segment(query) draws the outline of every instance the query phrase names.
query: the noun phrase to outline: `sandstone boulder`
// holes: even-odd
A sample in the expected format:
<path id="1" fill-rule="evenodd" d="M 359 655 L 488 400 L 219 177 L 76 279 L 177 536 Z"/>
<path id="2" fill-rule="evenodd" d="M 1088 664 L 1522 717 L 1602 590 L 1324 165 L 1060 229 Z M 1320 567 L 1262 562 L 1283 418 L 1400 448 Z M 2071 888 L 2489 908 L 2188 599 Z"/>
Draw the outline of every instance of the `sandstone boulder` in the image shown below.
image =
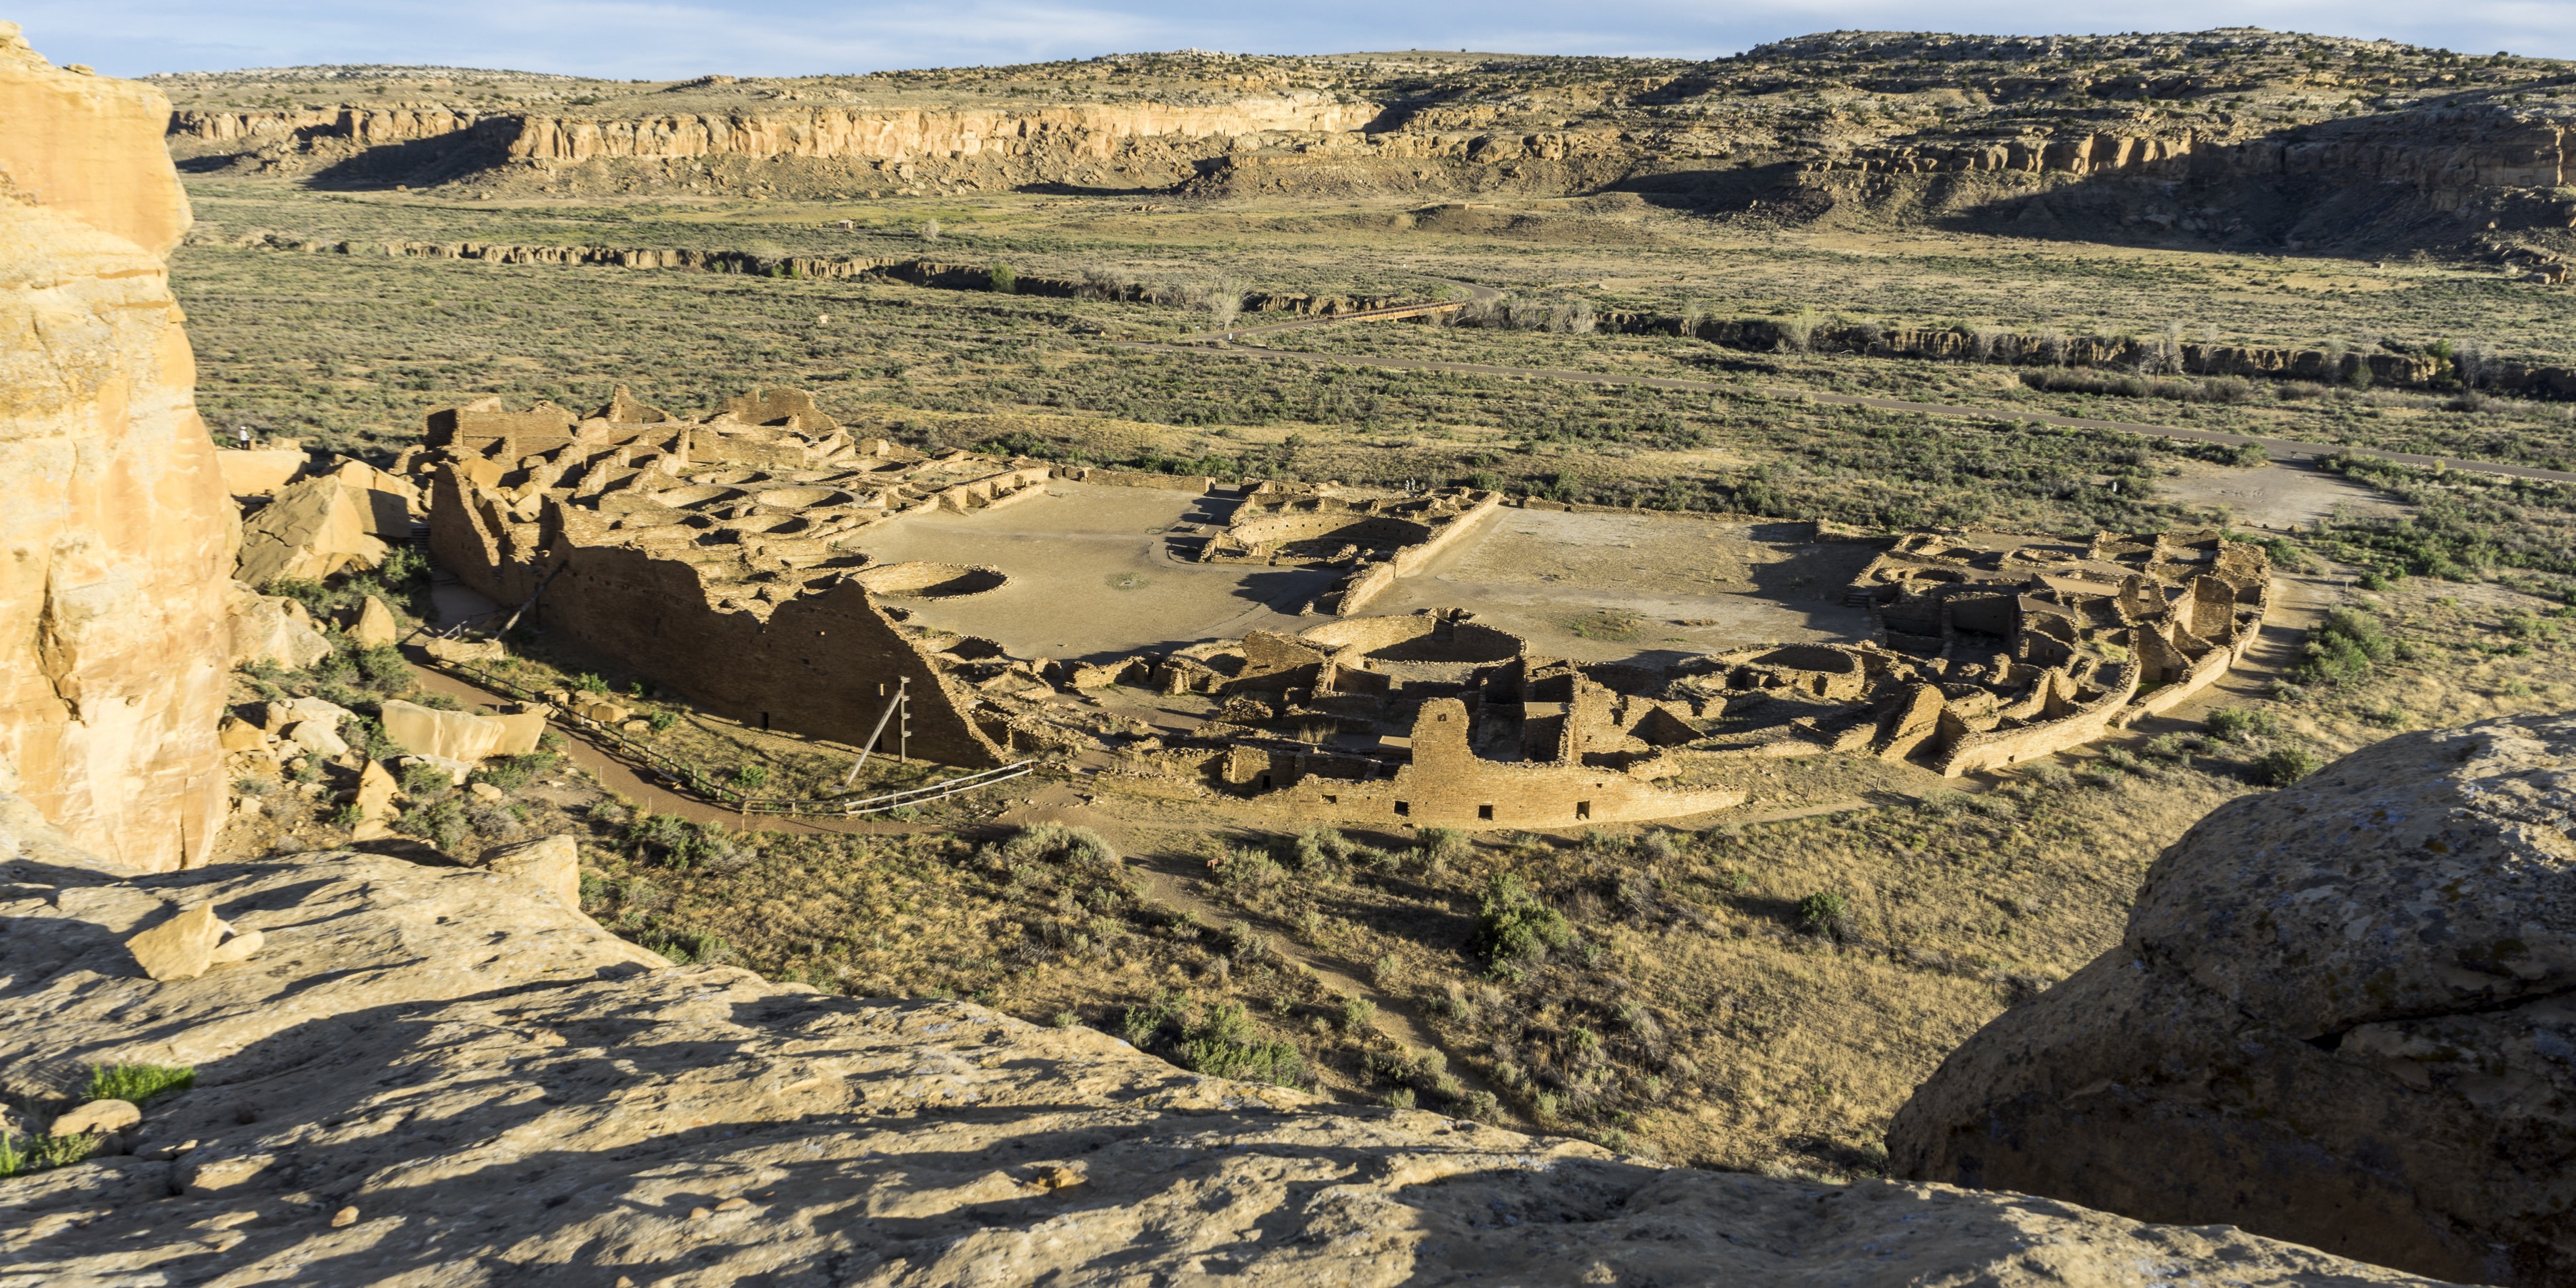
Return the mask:
<path id="1" fill-rule="evenodd" d="M 501 660 L 507 656 L 506 646 L 499 640 L 475 640 L 432 638 L 422 643 L 423 650 L 434 660 L 450 662 L 487 663 Z"/>
<path id="2" fill-rule="evenodd" d="M 329 759 L 348 754 L 351 749 L 349 744 L 339 735 L 333 723 L 316 720 L 300 720 L 286 727 L 284 734 L 286 740 L 317 756 Z"/>
<path id="3" fill-rule="evenodd" d="M 298 448 L 279 450 L 225 450 L 216 452 L 216 458 L 227 492 L 236 497 L 269 496 L 291 483 L 302 473 L 310 460 L 307 453 Z"/>
<path id="4" fill-rule="evenodd" d="M 195 978 L 209 968 L 212 952 L 227 928 L 207 905 L 199 904 L 126 941 L 126 947 L 150 978 L 160 981 Z"/>
<path id="5" fill-rule="evenodd" d="M 334 648 L 313 625 L 309 615 L 297 601 L 283 597 L 261 596 L 235 581 L 229 590 L 230 664 L 236 668 L 264 661 L 287 670 L 305 670 L 330 656 Z"/>
<path id="6" fill-rule="evenodd" d="M 334 852 L 113 882 L 72 870 L 6 889 L 6 967 L 27 985 L 0 996 L 0 1068 L 125 1061 L 194 1065 L 202 1090 L 154 1109 L 155 1140 L 198 1143 L 175 1162 L 117 1156 L 15 1178 L 0 1190 L 0 1227 L 25 1230 L 87 1220 L 77 1237 L 23 1240 L 10 1271 L 31 1284 L 103 1284 L 220 1270 L 225 1282 L 514 1281 L 579 1266 L 579 1279 L 710 1282 L 1264 1282 L 1284 1284 L 1523 1283 L 2118 1284 L 2210 1280 L 2258 1288 L 2422 1282 L 2223 1228 L 2157 1228 L 2056 1202 L 1919 1184 L 1824 1185 L 1669 1167 L 1418 1112 L 1329 1105 L 1297 1092 L 1198 1077 L 1091 1029 L 1037 1027 L 964 1002 L 846 999 L 716 966 L 673 968 L 497 873 Z M 276 966 L 158 984 L 111 967 L 117 930 L 180 889 L 268 933 Z M 208 1230 L 226 1230 L 220 1263 L 205 1249 Z M 304 1214 L 240 1224 L 242 1211 Z"/>
<path id="7" fill-rule="evenodd" d="M 377 762 L 370 760 L 362 766 L 357 784 L 350 799 L 359 820 L 381 822 L 389 820 L 394 814 L 393 802 L 400 790 L 395 778 Z"/>
<path id="8" fill-rule="evenodd" d="M 494 755 L 525 755 L 534 752 L 545 730 L 546 717 L 543 709 L 491 716 L 436 710 L 400 700 L 384 701 L 380 712 L 387 739 L 407 753 L 472 765 Z"/>
<path id="9" fill-rule="evenodd" d="M 346 571 L 379 567 L 391 547 L 371 531 L 371 515 L 365 495 L 343 485 L 336 475 L 324 475 L 283 488 L 271 503 L 244 522 L 239 563 L 234 575 L 240 580 L 259 587 L 281 578 L 318 580 Z"/>
<path id="10" fill-rule="evenodd" d="M 160 138 L 171 109 L 160 93 L 141 85 L 54 68 L 28 48 L 13 24 L 0 24 L 0 338 L 0 607 L 0 754 L 15 762 L 32 805 L 82 843 L 134 867 L 169 870 L 200 859 L 222 824 L 227 794 L 216 731 L 228 664 L 225 600 L 233 512 L 208 434 L 193 406 L 193 363 L 161 259 L 188 225 L 187 206 Z"/>
<path id="11" fill-rule="evenodd" d="M 2566 832 L 2576 796 L 2576 717 L 2532 716 L 2394 738 L 2339 761 L 2294 788 L 2222 806 L 2165 853 L 2150 870 L 2121 945 L 2037 999 L 2004 1014 L 1955 1052 L 1896 1116 L 1888 1140 L 1895 1175 L 2040 1193 L 2162 1222 L 2217 1222 L 2443 1278 L 2510 1284 L 2568 1283 L 2576 1268 L 2576 1003 L 2576 842 Z"/>
<path id="12" fill-rule="evenodd" d="M 228 715 L 219 724 L 218 736 L 220 745 L 227 752 L 262 751 L 267 749 L 269 742 L 268 733 L 258 726 Z"/>
<path id="13" fill-rule="evenodd" d="M 102 1099 L 90 1101 L 57 1117 L 47 1130 L 48 1136 L 65 1137 L 88 1135 L 104 1135 L 141 1124 L 140 1107 L 122 1099 Z"/>
<path id="14" fill-rule="evenodd" d="M 478 865 L 490 871 L 521 877 L 547 891 L 566 907 L 579 911 L 579 852 L 576 838 L 568 834 L 561 834 L 535 841 L 494 848 L 483 853 Z"/>
<path id="15" fill-rule="evenodd" d="M 391 647 L 399 640 L 400 628 L 398 621 L 389 608 L 377 596 L 366 596 L 349 631 L 350 638 L 361 648 Z"/>
<path id="16" fill-rule="evenodd" d="M 354 718 L 354 713 L 323 698 L 306 696 L 269 704 L 271 723 L 277 728 L 281 729 L 298 721 L 319 721 L 336 730 L 345 722 Z"/>

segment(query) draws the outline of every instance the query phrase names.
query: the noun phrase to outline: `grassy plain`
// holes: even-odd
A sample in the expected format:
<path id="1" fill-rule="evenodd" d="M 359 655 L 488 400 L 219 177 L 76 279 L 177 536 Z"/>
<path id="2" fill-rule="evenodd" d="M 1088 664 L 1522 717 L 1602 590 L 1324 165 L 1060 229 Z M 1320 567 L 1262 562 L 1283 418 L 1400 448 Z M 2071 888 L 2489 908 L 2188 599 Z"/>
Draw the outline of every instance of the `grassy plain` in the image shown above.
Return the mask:
<path id="1" fill-rule="evenodd" d="M 2158 439 L 1957 421 L 1803 402 L 1815 390 L 2146 420 L 2471 457 L 2556 462 L 2576 455 L 2565 407 L 2501 402 L 2468 411 L 2351 391 L 2219 405 L 2038 392 L 1998 367 L 1734 351 L 1677 339 L 1397 325 L 1322 329 L 1280 343 L 1303 350 L 1679 376 L 1726 386 L 1713 394 L 1115 350 L 1103 338 L 1174 339 L 1211 320 L 1182 308 L 782 278 L 304 253 L 237 245 L 245 237 L 518 241 L 938 257 L 1056 275 L 1330 293 L 1436 294 L 1471 281 L 1551 303 L 2147 332 L 2173 322 L 2259 343 L 2468 336 L 2535 357 L 2576 357 L 2569 297 L 2467 268 L 2098 248 L 1999 239 L 1723 232 L 1629 202 L 1545 203 L 1484 221 L 1380 207 L 1289 211 L 1023 196 L 845 203 L 462 204 L 393 194 L 328 196 L 220 175 L 192 180 L 201 228 L 172 266 L 201 362 L 200 402 L 216 429 L 243 424 L 382 460 L 412 440 L 422 410 L 477 394 L 595 406 L 619 382 L 649 401 L 694 410 L 756 383 L 808 387 L 835 416 L 919 442 L 1244 476 L 1482 482 L 1561 499 L 1907 527 L 1939 523 L 2074 533 L 2197 522 L 2164 481 L 2240 468 Z M 2567 489 L 2352 467 L 2413 518 L 2326 520 L 2276 547 L 2325 570 L 2313 607 L 2380 585 L 2364 606 L 2397 643 L 2365 671 L 2273 688 L 2298 648 L 2287 626 L 2271 671 L 2234 682 L 2228 703 L 2257 711 L 2227 738 L 2178 722 L 2106 750 L 1954 793 L 1912 771 L 1781 766 L 1740 822 L 1704 831 L 1458 839 L 1282 833 L 1190 802 L 1045 781 L 868 837 L 807 830 L 742 833 L 634 811 L 579 774 L 531 769 L 496 807 L 423 784 L 414 833 L 463 849 L 561 826 L 585 836 L 585 906 L 638 942 L 851 992 L 970 996 L 1036 1021 L 1096 1024 L 1202 1068 L 1291 1076 L 1343 1097 L 1402 1100 L 1597 1137 L 1689 1162 L 1841 1174 L 1872 1170 L 1885 1119 L 1944 1052 L 2007 1005 L 2112 946 L 2145 863 L 2210 807 L 2261 786 L 2271 752 L 2330 756 L 2393 732 L 2564 704 Z M 841 763 L 645 699 L 676 749 L 722 773 L 759 762 L 782 791 L 825 783 Z M 1541 953 L 1490 952 L 1506 874 L 1563 924 Z M 284 782 L 261 788 L 285 837 L 321 837 L 333 805 Z M 1012 843 L 1020 827 L 1069 817 L 1110 837 L 1116 862 L 1059 839 Z M 364 688 L 356 664 L 285 684 Z"/>

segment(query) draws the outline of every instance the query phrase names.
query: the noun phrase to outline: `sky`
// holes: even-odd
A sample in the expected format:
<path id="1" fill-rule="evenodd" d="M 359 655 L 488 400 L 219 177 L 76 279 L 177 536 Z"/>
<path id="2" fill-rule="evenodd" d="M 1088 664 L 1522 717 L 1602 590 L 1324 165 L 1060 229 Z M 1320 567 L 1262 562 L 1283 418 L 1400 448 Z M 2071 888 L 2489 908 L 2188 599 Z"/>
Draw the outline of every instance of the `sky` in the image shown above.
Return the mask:
<path id="1" fill-rule="evenodd" d="M 2075 5 L 2039 0 L 1947 0 L 1939 5 L 1888 0 L 1593 0 L 1414 0 L 1410 4 L 1332 0 L 1255 4 L 1170 0 L 780 0 L 762 5 L 711 0 L 337 0 L 327 5 L 266 0 L 19 0 L 0 15 L 19 22 L 33 45 L 57 64 L 85 63 L 110 76 L 323 63 L 441 64 L 658 80 L 709 74 L 794 75 L 1019 62 L 1181 48 L 1287 54 L 1423 48 L 1533 53 L 1716 57 L 1777 38 L 1836 29 L 1929 30 L 1986 34 L 2097 33 L 2141 29 L 2184 31 L 2227 25 L 2401 41 L 2469 52 L 2576 58 L 2576 0 L 2172 0 L 2149 6 Z"/>

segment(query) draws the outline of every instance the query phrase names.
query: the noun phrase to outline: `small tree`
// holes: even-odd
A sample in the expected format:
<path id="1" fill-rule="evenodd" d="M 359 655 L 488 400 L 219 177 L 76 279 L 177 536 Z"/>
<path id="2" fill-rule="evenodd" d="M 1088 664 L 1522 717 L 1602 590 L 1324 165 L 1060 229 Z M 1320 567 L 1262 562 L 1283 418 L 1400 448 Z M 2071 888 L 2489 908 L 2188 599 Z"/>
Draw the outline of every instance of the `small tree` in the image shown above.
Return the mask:
<path id="1" fill-rule="evenodd" d="M 988 272 L 989 287 L 992 292 L 1006 294 L 1016 293 L 1016 284 L 1017 280 L 1015 271 L 1006 264 L 996 264 Z"/>

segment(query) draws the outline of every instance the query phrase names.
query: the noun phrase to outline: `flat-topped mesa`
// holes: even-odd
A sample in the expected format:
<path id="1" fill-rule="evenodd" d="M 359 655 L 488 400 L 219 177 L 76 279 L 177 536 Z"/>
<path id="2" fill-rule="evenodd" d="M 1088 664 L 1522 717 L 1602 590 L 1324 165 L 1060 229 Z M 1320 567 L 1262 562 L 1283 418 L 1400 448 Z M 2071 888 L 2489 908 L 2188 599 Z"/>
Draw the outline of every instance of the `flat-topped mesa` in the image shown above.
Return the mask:
<path id="1" fill-rule="evenodd" d="M 989 651 L 907 625 L 901 601 L 978 594 L 1003 582 L 991 569 L 877 563 L 852 543 L 863 532 L 906 513 L 979 511 L 1043 492 L 1050 466 L 958 452 L 934 458 L 882 438 L 856 439 L 800 390 L 754 390 L 695 420 L 635 401 L 623 390 L 589 417 L 548 404 L 512 413 L 492 399 L 428 413 L 425 426 L 433 458 L 432 554 L 469 586 L 505 605 L 534 600 L 542 624 L 715 710 L 761 727 L 864 743 L 897 692 L 909 696 L 909 753 L 971 767 L 998 764 L 1014 741 L 1006 716 L 986 710 L 958 668 Z"/>

